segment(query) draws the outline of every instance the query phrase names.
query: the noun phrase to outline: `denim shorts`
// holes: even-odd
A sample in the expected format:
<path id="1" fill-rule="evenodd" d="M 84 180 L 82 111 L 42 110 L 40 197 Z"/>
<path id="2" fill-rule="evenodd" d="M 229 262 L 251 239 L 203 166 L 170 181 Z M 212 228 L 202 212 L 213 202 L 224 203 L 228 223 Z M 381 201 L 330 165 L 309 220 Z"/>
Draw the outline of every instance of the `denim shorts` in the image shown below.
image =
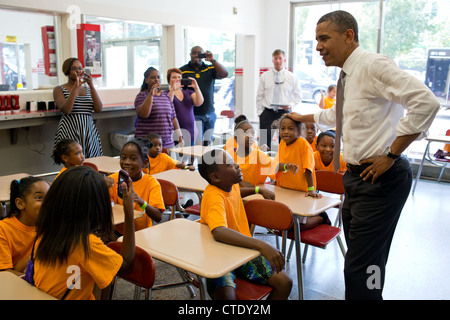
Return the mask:
<path id="1" fill-rule="evenodd" d="M 236 277 L 242 278 L 262 284 L 266 284 L 268 280 L 273 274 L 269 261 L 261 255 L 238 268 L 219 278 L 213 279 L 207 279 L 207 288 L 209 295 L 213 298 L 214 291 L 218 289 L 226 286 L 230 286 L 236 289 L 236 285 L 234 281 Z"/>

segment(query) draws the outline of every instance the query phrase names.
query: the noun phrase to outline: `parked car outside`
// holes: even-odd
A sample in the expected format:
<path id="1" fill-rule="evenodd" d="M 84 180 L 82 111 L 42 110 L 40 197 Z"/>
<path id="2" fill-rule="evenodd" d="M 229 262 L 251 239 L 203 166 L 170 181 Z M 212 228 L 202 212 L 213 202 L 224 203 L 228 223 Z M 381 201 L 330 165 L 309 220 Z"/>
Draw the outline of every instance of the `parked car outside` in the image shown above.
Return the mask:
<path id="1" fill-rule="evenodd" d="M 321 89 L 325 96 L 328 88 L 330 84 L 336 84 L 336 82 L 322 73 L 316 71 L 308 70 L 302 70 L 302 67 L 299 67 L 295 72 L 295 73 L 299 80 L 301 86 L 302 94 L 302 100 L 304 101 L 313 102 L 318 104 L 321 98 Z"/>

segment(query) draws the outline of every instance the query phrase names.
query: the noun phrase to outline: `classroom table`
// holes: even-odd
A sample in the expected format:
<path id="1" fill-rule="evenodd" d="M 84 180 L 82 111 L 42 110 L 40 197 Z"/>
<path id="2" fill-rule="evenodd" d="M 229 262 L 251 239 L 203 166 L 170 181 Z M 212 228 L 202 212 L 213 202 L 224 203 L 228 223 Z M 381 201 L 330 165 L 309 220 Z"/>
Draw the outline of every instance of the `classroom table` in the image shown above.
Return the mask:
<path id="1" fill-rule="evenodd" d="M 0 300 L 57 300 L 56 298 L 44 292 L 33 286 L 18 276 L 8 271 L 0 271 Z"/>
<path id="2" fill-rule="evenodd" d="M 10 189 L 11 181 L 14 180 L 19 180 L 25 177 L 27 177 L 31 175 L 27 173 L 20 173 L 16 174 L 8 175 L 4 176 L 0 176 L 0 214 L 5 217 L 6 211 L 6 202 L 9 202 L 10 198 Z"/>
<path id="3" fill-rule="evenodd" d="M 208 226 L 198 222 L 186 219 L 174 219 L 157 225 L 152 227 L 140 230 L 135 233 L 135 244 L 148 252 L 152 257 L 197 275 L 200 283 L 200 296 L 203 301 L 207 299 L 206 281 L 205 278 L 218 278 L 239 267 L 260 255 L 258 251 L 246 248 L 231 245 L 215 241 Z M 122 242 L 122 237 L 117 240 Z"/>
<path id="4" fill-rule="evenodd" d="M 117 204 L 113 204 L 112 208 L 114 225 L 118 225 L 119 224 L 124 223 L 125 220 L 123 208 L 123 205 Z M 141 217 L 145 214 L 143 213 L 145 212 L 141 211 L 134 210 L 134 219 L 136 219 Z"/>
<path id="5" fill-rule="evenodd" d="M 173 183 L 180 189 L 192 191 L 199 193 L 203 193 L 208 183 L 203 177 L 202 178 L 198 171 L 194 171 L 178 169 L 172 169 L 170 170 L 164 171 L 156 174 L 152 174 L 153 177 L 157 179 L 161 179 L 169 181 Z"/>
<path id="6" fill-rule="evenodd" d="M 440 136 L 431 136 L 424 139 L 428 141 L 428 142 L 425 149 L 417 174 L 415 179 L 414 184 L 412 191 L 413 195 L 418 181 L 420 178 L 421 173 L 423 168 L 424 161 L 426 160 L 433 163 L 429 154 L 430 150 L 430 144 L 433 142 L 440 142 L 448 144 L 450 144 L 450 136 L 438 135 Z"/>
<path id="7" fill-rule="evenodd" d="M 300 247 L 300 218 L 315 216 L 328 209 L 340 204 L 340 199 L 326 196 L 320 198 L 305 197 L 306 192 L 284 188 L 270 184 L 264 184 L 259 186 L 270 190 L 275 193 L 275 200 L 288 206 L 292 211 L 294 218 L 294 227 L 296 255 L 297 261 L 297 275 L 299 295 L 299 299 L 303 301 L 303 290 L 302 265 Z M 260 199 L 263 197 L 259 194 L 256 194 L 243 198 L 243 202 L 253 199 Z"/>
<path id="8" fill-rule="evenodd" d="M 89 158 L 85 159 L 85 162 L 89 162 L 95 164 L 97 167 L 100 173 L 103 173 L 107 175 L 117 172 L 121 169 L 120 164 L 120 159 L 115 157 L 104 156 L 101 156 L 97 157 Z"/>

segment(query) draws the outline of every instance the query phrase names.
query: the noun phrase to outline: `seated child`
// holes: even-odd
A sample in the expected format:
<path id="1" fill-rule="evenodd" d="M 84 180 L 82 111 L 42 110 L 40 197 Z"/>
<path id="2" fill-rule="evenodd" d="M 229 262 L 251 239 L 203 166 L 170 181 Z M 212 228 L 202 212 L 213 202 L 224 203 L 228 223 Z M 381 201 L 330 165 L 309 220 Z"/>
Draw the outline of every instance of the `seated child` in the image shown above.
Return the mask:
<path id="1" fill-rule="evenodd" d="M 314 156 L 311 146 L 305 139 L 300 136 L 301 123 L 296 122 L 287 116 L 283 115 L 280 122 L 280 135 L 281 139 L 277 155 L 273 161 L 272 167 L 277 173 L 271 177 L 276 179 L 276 185 L 283 187 L 302 191 L 306 192 L 306 196 L 310 196 L 316 198 L 322 198 L 321 194 L 316 193 L 315 188 L 316 183 L 315 174 Z M 311 229 L 324 222 L 328 223 L 328 220 L 320 215 L 306 218 L 301 221 L 301 230 Z"/>
<path id="2" fill-rule="evenodd" d="M 244 180 L 240 184 L 241 187 L 255 187 L 258 193 L 260 193 L 266 199 L 270 199 L 274 200 L 275 194 L 271 191 L 263 187 L 258 187 L 258 185 L 265 183 L 270 172 L 271 164 L 271 158 L 265 153 L 260 150 L 255 143 L 254 132 L 253 126 L 244 115 L 240 115 L 235 119 L 234 140 L 236 143 L 236 147 L 225 149 L 232 156 L 234 161 L 240 166 Z"/>
<path id="3" fill-rule="evenodd" d="M 138 230 L 152 226 L 152 219 L 159 223 L 162 218 L 162 213 L 166 210 L 162 196 L 161 187 L 157 179 L 150 175 L 143 173 L 142 169 L 148 165 L 148 149 L 152 144 L 145 138 L 137 138 L 126 143 L 123 147 L 120 156 L 120 167 L 129 174 L 132 181 L 133 187 L 135 193 L 134 202 L 134 209 L 140 211 L 144 211 L 145 215 L 141 218 L 135 219 L 135 229 Z M 119 172 L 110 175 L 107 180 L 110 187 L 109 191 L 111 199 L 114 203 L 119 204 L 123 203 L 122 199 L 118 197 L 117 187 Z M 122 234 L 123 228 L 123 224 L 116 225 L 116 230 Z"/>
<path id="4" fill-rule="evenodd" d="M 311 146 L 313 151 L 316 151 L 317 141 L 317 127 L 315 123 L 313 122 L 308 122 L 303 124 L 304 129 L 305 133 L 305 139 L 309 142 Z"/>
<path id="5" fill-rule="evenodd" d="M 84 166 L 77 166 L 69 169 L 53 182 L 42 204 L 36 224 L 36 240 L 27 269 L 25 280 L 33 284 L 38 288 L 58 299 L 79 300 L 90 300 L 95 299 L 93 292 L 95 284 L 101 289 L 106 289 L 112 282 L 117 274 L 126 275 L 133 270 L 135 251 L 133 198 L 134 194 L 132 184 L 123 182 L 124 194 L 123 198 L 125 222 L 122 250 L 119 255 L 105 244 L 108 240 L 114 239 L 113 231 L 112 210 L 107 186 L 104 177 L 91 168 Z"/>
<path id="6" fill-rule="evenodd" d="M 24 273 L 28 262 L 30 259 L 31 250 L 36 236 L 36 230 L 35 226 L 39 213 L 42 202 L 49 188 L 49 184 L 40 178 L 31 176 L 18 180 L 11 181 L 10 204 L 10 210 L 6 217 L 0 221 L 0 270 L 8 270 L 18 275 Z"/>
<path id="7" fill-rule="evenodd" d="M 211 297 L 218 300 L 235 299 L 235 285 L 234 280 L 237 274 L 251 280 L 271 286 L 273 290 L 267 299 L 287 299 L 291 291 L 292 281 L 283 269 L 285 262 L 283 255 L 277 250 L 264 241 L 251 237 L 249 226 L 241 196 L 253 194 L 255 189 L 240 190 L 239 184 L 242 180 L 242 175 L 239 166 L 233 160 L 229 154 L 223 150 L 215 149 L 204 154 L 198 166 L 200 175 L 209 183 L 205 190 L 202 200 L 200 222 L 208 225 L 215 240 L 233 245 L 256 249 L 261 252 L 260 256 L 245 264 L 241 267 L 220 278 L 214 279 L 207 279 L 208 291 Z M 264 272 L 248 272 L 251 270 L 264 270 Z"/>
<path id="8" fill-rule="evenodd" d="M 336 94 L 337 86 L 333 84 L 329 86 L 327 90 L 327 95 L 325 98 L 322 91 L 321 92 L 321 99 L 319 103 L 319 107 L 322 109 L 327 109 L 332 108 L 336 101 Z"/>
<path id="9" fill-rule="evenodd" d="M 224 149 L 225 150 L 231 155 L 233 151 L 233 150 L 237 149 L 238 146 L 236 134 L 238 128 L 241 128 L 240 123 L 244 121 L 250 124 L 251 126 L 251 124 L 247 119 L 245 115 L 239 115 L 239 116 L 235 118 L 234 124 L 234 131 L 233 136 L 228 139 L 225 144 Z M 251 146 L 252 149 L 259 149 L 258 143 L 257 142 L 255 138 L 254 141 L 252 145 Z M 266 147 L 268 146 L 266 145 L 262 145 Z M 254 136 L 254 131 L 253 134 Z"/>
<path id="10" fill-rule="evenodd" d="M 151 143 L 152 145 L 149 149 L 148 157 L 149 167 L 147 168 L 143 168 L 143 172 L 147 174 L 154 174 L 165 171 L 178 168 L 193 171 L 196 169 L 193 165 L 187 165 L 182 162 L 177 161 L 173 159 L 167 154 L 162 152 L 162 141 L 161 136 L 155 133 L 151 133 L 146 137 Z"/>
<path id="11" fill-rule="evenodd" d="M 63 164 L 64 166 L 55 178 L 56 179 L 63 172 L 69 168 L 73 166 L 77 166 L 82 165 L 85 159 L 83 153 L 81 145 L 76 141 L 72 139 L 63 139 L 56 145 L 53 151 L 52 157 L 55 164 L 60 165 L 58 164 Z"/>
<path id="12" fill-rule="evenodd" d="M 317 140 L 317 150 L 314 154 L 315 168 L 317 170 L 326 170 L 334 172 L 333 161 L 334 150 L 335 142 L 335 134 L 331 131 L 326 131 L 319 134 Z M 346 163 L 342 159 L 342 153 L 340 156 L 340 167 L 338 172 L 345 172 L 347 169 Z"/>

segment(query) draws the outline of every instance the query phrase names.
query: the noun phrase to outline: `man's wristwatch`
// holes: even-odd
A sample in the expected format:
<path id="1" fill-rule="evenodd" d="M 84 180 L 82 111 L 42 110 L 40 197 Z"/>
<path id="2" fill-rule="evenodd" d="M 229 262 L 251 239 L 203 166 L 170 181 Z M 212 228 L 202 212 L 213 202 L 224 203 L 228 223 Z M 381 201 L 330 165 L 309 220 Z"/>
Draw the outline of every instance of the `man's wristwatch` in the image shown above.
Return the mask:
<path id="1" fill-rule="evenodd" d="M 399 155 L 398 155 L 391 153 L 391 151 L 390 147 L 387 147 L 384 152 L 384 156 L 385 155 L 390 158 L 394 160 L 398 159 L 401 156 Z"/>

